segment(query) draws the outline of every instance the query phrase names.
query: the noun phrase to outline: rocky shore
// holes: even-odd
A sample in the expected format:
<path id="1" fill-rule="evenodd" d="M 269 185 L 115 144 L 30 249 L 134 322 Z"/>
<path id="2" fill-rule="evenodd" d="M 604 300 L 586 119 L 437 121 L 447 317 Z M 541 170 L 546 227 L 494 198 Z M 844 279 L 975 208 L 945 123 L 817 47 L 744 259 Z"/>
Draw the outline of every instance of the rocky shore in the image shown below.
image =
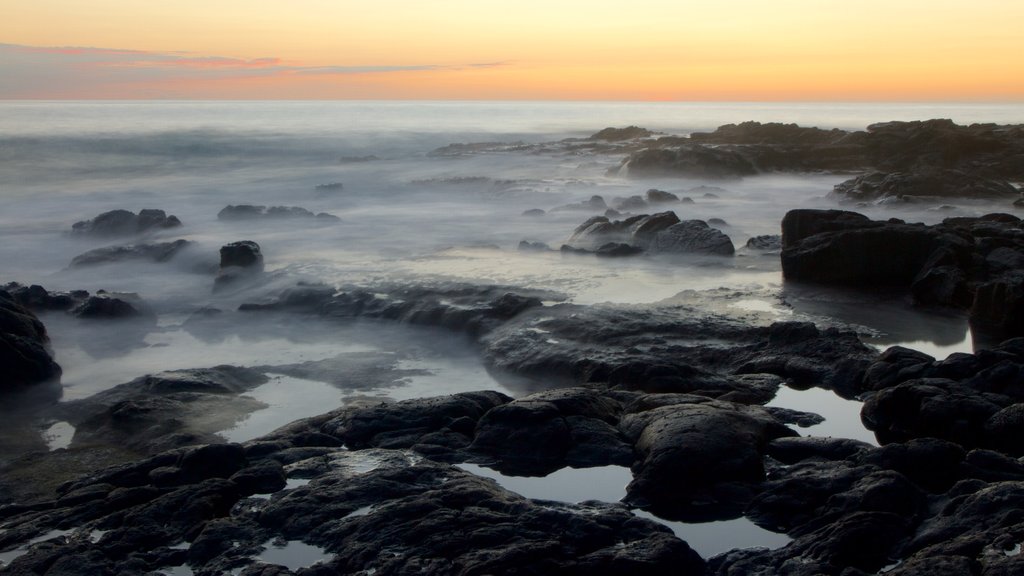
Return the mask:
<path id="1" fill-rule="evenodd" d="M 1008 212 L 947 220 L 931 226 L 837 210 L 793 210 L 780 222 L 781 236 L 752 238 L 745 249 L 779 255 L 785 282 L 870 291 L 883 287 L 906 295 L 911 305 L 948 308 L 968 313 L 979 349 L 941 359 L 901 346 L 881 351 L 865 344 L 853 329 L 800 321 L 756 321 L 671 300 L 644 306 L 567 303 L 549 291 L 492 284 L 396 284 L 367 287 L 295 283 L 283 289 L 267 283 L 261 246 L 248 240 L 222 246 L 220 266 L 209 270 L 211 292 L 256 285 L 266 288 L 232 313 L 316 319 L 333 325 L 406 325 L 463 337 L 492 374 L 533 387 L 518 398 L 489 389 L 393 402 L 363 401 L 294 422 L 256 439 L 228 443 L 219 433 L 260 407 L 248 392 L 268 381 L 267 374 L 324 375 L 334 369 L 329 361 L 174 370 L 146 375 L 83 398 L 58 403 L 61 373 L 40 315 L 62 313 L 92 322 L 157 322 L 143 300 L 131 294 L 52 291 L 10 282 L 0 290 L 0 400 L 11 431 L 0 437 L 0 574 L 235 574 L 246 576 L 345 574 L 676 574 L 1009 575 L 1024 572 L 1024 311 L 1024 223 Z M 887 170 L 838 185 L 834 194 L 859 202 L 908 195 L 902 171 L 948 183 L 962 195 L 1012 200 L 1024 152 L 1020 128 L 930 122 L 881 124 L 856 133 L 748 123 L 675 140 L 635 127 L 606 130 L 572 146 L 632 146 L 623 165 L 633 177 L 650 171 L 735 176 L 766 170 Z M 733 240 L 704 220 L 681 220 L 672 210 L 594 217 L 569 234 L 563 253 L 735 258 Z M 625 467 L 632 476 L 621 502 L 532 500 L 469 471 L 472 464 L 510 476 L 542 477 L 564 468 Z M 879 443 L 800 434 L 822 420 L 818 414 L 768 405 L 782 388 L 821 388 L 864 403 L 860 418 Z M 736 549 L 710 557 L 700 554 L 665 522 L 699 523 L 740 518 L 792 539 L 783 547 Z M 136 236 L 182 224 L 161 211 L 113 212 L 75 225 L 75 234 Z M 75 268 L 123 258 L 163 262 L 195 246 L 182 241 L 89 251 L 71 262 Z M 38 421 L 66 421 L 75 431 L 66 447 L 48 451 L 16 428 Z M 298 208 L 239 205 L 225 208 L 220 219 L 330 219 Z M 637 207 L 680 204 L 678 196 L 652 189 Z M 215 320 L 223 311 L 204 307 L 186 321 L 195 326 Z M 295 551 L 302 562 L 267 555 L 273 550 Z"/>

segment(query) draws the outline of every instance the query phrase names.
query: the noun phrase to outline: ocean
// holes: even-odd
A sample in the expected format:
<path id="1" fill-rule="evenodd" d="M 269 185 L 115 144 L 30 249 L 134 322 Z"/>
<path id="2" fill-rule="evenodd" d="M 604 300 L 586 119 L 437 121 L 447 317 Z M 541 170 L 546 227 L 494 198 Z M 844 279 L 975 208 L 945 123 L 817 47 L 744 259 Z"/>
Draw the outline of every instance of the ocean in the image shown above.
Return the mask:
<path id="1" fill-rule="evenodd" d="M 135 294 L 150 315 L 135 321 L 87 321 L 59 312 L 40 312 L 62 372 L 63 402 L 81 400 L 148 373 L 228 364 L 260 368 L 270 380 L 248 392 L 250 413 L 227 418 L 216 432 L 226 441 L 246 442 L 293 421 L 343 406 L 489 389 L 519 397 L 547 386 L 546 382 L 511 381 L 489 372 L 470 338 L 441 330 L 382 323 L 332 321 L 305 314 L 240 312 L 239 304 L 263 301 L 299 282 L 326 284 L 342 290 L 420 286 L 495 285 L 547 291 L 554 301 L 633 307 L 682 305 L 759 324 L 793 319 L 851 328 L 880 349 L 899 343 L 939 357 L 973 349 L 964 314 L 912 309 L 901 295 L 871 295 L 784 283 L 778 257 L 744 248 L 749 237 L 779 233 L 782 215 L 797 207 L 837 208 L 826 195 L 849 174 L 767 174 L 725 181 L 679 178 L 630 179 L 617 170 L 625 154 L 575 144 L 604 127 L 637 126 L 677 136 L 749 120 L 857 130 L 880 121 L 949 118 L 959 123 L 1024 123 L 1023 106 L 989 104 L 409 102 L 191 102 L 173 101 L 48 102 L 0 101 L 0 283 L 39 284 L 52 291 L 83 290 Z M 613 260 L 561 254 L 557 249 L 581 222 L 599 212 L 564 208 L 598 195 L 612 203 L 653 188 L 694 200 L 672 207 L 682 219 L 714 219 L 738 249 L 732 260 L 646 257 Z M 544 478 L 512 478 L 485 468 L 462 465 L 530 498 L 619 500 L 631 475 L 627 468 L 564 469 Z M 820 413 L 826 420 L 800 433 L 876 441 L 860 422 L 860 403 L 820 389 L 800 391 L 784 387 L 769 405 Z M 702 524 L 663 522 L 706 557 L 736 546 L 783 546 L 789 539 L 740 519 Z M 112 209 L 163 209 L 183 224 L 139 238 L 98 238 L 71 234 L 73 224 Z M 243 239 L 260 244 L 267 272 L 262 283 L 213 290 L 220 246 Z M 71 267 L 73 257 L 103 246 L 179 240 L 193 243 L 169 262 L 128 261 Z M 870 216 L 934 223 L 953 215 L 981 215 L 1004 207 L 960 202 L 940 210 L 926 206 L 857 208 Z M 228 205 L 296 206 L 338 219 L 224 220 L 217 216 Z M 32 423 L 52 451 L 71 445 L 75 429 L 70 423 L 51 419 Z M 275 366 L 325 362 L 334 369 L 306 379 L 274 371 Z M 25 425 L 25 414 L 0 412 L 0 426 Z M 552 251 L 520 251 L 521 241 L 548 244 Z M 0 429 L 0 439 L 24 436 L 24 431 Z M 0 450 L 0 463 L 19 455 Z"/>
<path id="2" fill-rule="evenodd" d="M 262 391 L 266 423 L 224 433 L 233 439 L 245 439 L 293 419 L 365 397 L 399 399 L 491 387 L 517 396 L 525 391 L 490 376 L 466 341 L 404 327 L 341 326 L 310 318 L 257 318 L 235 312 L 238 305 L 267 295 L 243 291 L 211 291 L 219 246 L 239 239 L 259 242 L 275 289 L 301 281 L 360 287 L 462 283 L 516 286 L 555 291 L 567 302 L 642 305 L 683 299 L 708 308 L 781 319 L 802 318 L 855 325 L 876 345 L 909 344 L 939 356 L 972 347 L 963 316 L 909 311 L 897 301 L 870 302 L 840 292 L 795 294 L 782 283 L 778 260 L 742 251 L 748 237 L 778 233 L 782 214 L 795 207 L 836 207 L 825 195 L 847 176 L 830 174 L 771 174 L 724 182 L 677 178 L 634 180 L 615 173 L 623 154 L 601 153 L 559 145 L 563 139 L 583 138 L 605 127 L 636 125 L 667 134 L 683 135 L 748 120 L 856 130 L 881 121 L 950 118 L 957 122 L 1024 123 L 1024 106 L 989 104 L 477 102 L 374 102 L 0 101 L 0 279 L 56 289 L 137 293 L 156 316 L 157 323 L 130 330 L 108 324 L 81 322 L 59 313 L 42 314 L 64 373 L 64 400 L 80 399 L 149 372 L 223 364 L 268 365 L 336 357 L 360 376 L 330 382 L 280 380 Z M 607 199 L 643 194 L 649 187 L 694 197 L 695 203 L 677 207 L 680 218 L 718 219 L 741 253 L 727 264 L 636 258 L 613 261 L 560 255 L 556 249 L 590 213 L 555 209 L 599 195 Z M 168 263 L 129 262 L 70 268 L 71 258 L 88 250 L 132 241 L 71 236 L 71 225 L 108 210 L 157 208 L 179 217 L 184 226 L 159 232 L 145 241 L 190 240 L 196 244 Z M 217 218 L 224 206 L 241 204 L 297 206 L 338 216 L 339 222 L 313 225 L 296 221 L 225 221 Z M 944 212 L 918 208 L 899 217 L 926 222 L 989 211 L 986 205 L 960 205 Z M 204 307 L 227 311 L 217 333 L 198 333 L 187 320 Z M 517 251 L 522 240 L 547 243 L 553 252 Z M 543 218 L 522 216 L 529 209 L 545 210 Z M 885 215 L 881 208 L 867 208 L 868 215 Z"/>

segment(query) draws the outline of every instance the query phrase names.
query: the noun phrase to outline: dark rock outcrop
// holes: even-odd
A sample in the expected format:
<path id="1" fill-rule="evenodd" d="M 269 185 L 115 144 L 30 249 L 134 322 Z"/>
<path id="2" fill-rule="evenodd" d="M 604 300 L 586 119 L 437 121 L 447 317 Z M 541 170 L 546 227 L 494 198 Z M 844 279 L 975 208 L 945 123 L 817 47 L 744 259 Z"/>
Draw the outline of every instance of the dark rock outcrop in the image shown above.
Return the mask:
<path id="1" fill-rule="evenodd" d="M 995 341 L 1024 334 L 1024 276 L 1019 266 L 1024 262 L 1024 225 L 1017 217 L 1006 214 L 991 214 L 977 218 L 950 218 L 935 226 L 908 224 L 898 221 L 872 221 L 859 214 L 841 211 L 793 210 L 784 217 L 782 263 L 784 276 L 788 280 L 864 287 L 882 285 L 907 288 L 919 304 L 970 308 L 971 324 L 983 339 Z"/>
<path id="2" fill-rule="evenodd" d="M 830 196 L 842 202 L 868 202 L 885 203 L 900 202 L 943 201 L 951 198 L 1000 200 L 1010 200 L 1021 197 L 1019 191 L 1007 182 L 977 176 L 957 170 L 945 169 L 927 169 L 910 173 L 900 172 L 889 173 L 875 172 L 859 176 L 836 185 Z"/>
<path id="3" fill-rule="evenodd" d="M 599 249 L 609 243 L 629 245 L 652 253 L 730 256 L 734 253 L 734 248 L 728 236 L 716 229 L 709 227 L 706 222 L 698 220 L 680 221 L 674 212 L 664 212 L 656 214 L 635 216 L 619 221 L 612 221 L 603 216 L 592 217 L 578 226 L 567 242 L 569 246 L 586 250 Z"/>
<path id="4" fill-rule="evenodd" d="M 42 384 L 58 383 L 62 372 L 61 368 L 52 358 L 49 348 L 49 339 L 45 327 L 31 311 L 17 304 L 8 292 L 0 290 L 0 372 L 0 394 L 22 392 Z"/>
<path id="5" fill-rule="evenodd" d="M 230 205 L 218 212 L 218 219 L 232 221 L 266 219 L 310 219 L 320 222 L 336 222 L 340 220 L 337 216 L 325 212 L 314 213 L 304 208 L 295 206 L 279 206 L 247 205 Z"/>
<path id="6" fill-rule="evenodd" d="M 1024 429 L 1020 403 L 1024 402 L 1024 339 L 1014 338 L 996 347 L 973 355 L 955 354 L 941 361 L 903 349 L 889 349 L 866 372 L 865 387 L 876 391 L 866 399 L 862 413 L 865 425 L 876 433 L 881 442 L 904 442 L 914 438 L 930 437 L 948 440 L 967 448 L 987 448 L 1003 451 L 1014 456 L 1024 455 L 1024 446 L 1020 445 L 1016 435 Z"/>
<path id="7" fill-rule="evenodd" d="M 651 137 L 654 133 L 649 130 L 639 127 L 633 125 L 622 128 L 608 127 L 597 132 L 589 137 L 590 140 L 620 141 Z"/>
<path id="8" fill-rule="evenodd" d="M 244 240 L 226 244 L 220 248 L 220 268 L 214 284 L 214 291 L 223 289 L 240 281 L 259 276 L 264 270 L 264 262 L 261 248 L 255 241 Z"/>
<path id="9" fill-rule="evenodd" d="M 85 319 L 123 319 L 140 317 L 148 315 L 136 305 L 124 299 L 101 293 L 90 296 L 69 311 L 74 317 Z M 132 298 L 137 304 L 142 302 L 138 299 Z"/>
<path id="10" fill-rule="evenodd" d="M 652 188 L 645 193 L 645 198 L 648 203 L 675 203 L 680 201 L 680 198 L 676 195 L 672 193 Z"/>
<path id="11" fill-rule="evenodd" d="M 749 238 L 745 246 L 749 249 L 768 252 L 777 252 L 781 250 L 782 246 L 782 239 L 780 235 L 762 235 Z"/>
<path id="12" fill-rule="evenodd" d="M 634 478 L 628 488 L 628 501 L 672 517 L 702 520 L 731 517 L 743 510 L 756 491 L 754 487 L 764 479 L 764 447 L 774 438 L 796 435 L 761 408 L 697 398 L 681 398 L 679 403 L 660 406 L 632 413 L 623 418 L 619 429 L 634 444 L 638 459 L 633 468 Z"/>
<path id="13" fill-rule="evenodd" d="M 757 174 L 756 168 L 745 156 L 733 150 L 690 143 L 667 148 L 650 148 L 632 153 L 619 168 L 618 173 L 636 177 L 678 175 L 708 178 L 733 178 Z"/>
<path id="14" fill-rule="evenodd" d="M 954 197 L 962 192 L 1001 196 L 1010 192 L 1005 182 L 1024 180 L 1024 126 L 1000 126 L 991 124 L 957 125 L 947 119 L 909 122 L 893 122 L 871 125 L 866 131 L 852 132 L 801 127 L 791 124 L 747 122 L 736 125 L 725 125 L 710 133 L 694 133 L 688 138 L 669 136 L 646 142 L 642 148 L 633 151 L 622 165 L 633 176 L 663 175 L 670 174 L 711 177 L 734 177 L 766 172 L 862 172 L 873 170 L 887 174 L 908 173 L 918 189 L 944 190 Z M 952 177 L 953 185 L 932 179 L 936 186 L 924 183 L 929 177 L 920 174 L 944 174 Z M 852 191 L 872 195 L 870 181 L 865 187 L 851 185 Z M 893 176 L 890 188 L 905 177 Z M 879 180 L 883 177 L 871 176 L 866 180 Z"/>
<path id="15" fill-rule="evenodd" d="M 163 210 L 155 209 L 143 209 L 138 214 L 125 210 L 119 209 L 103 213 L 90 220 L 76 222 L 72 227 L 72 233 L 101 237 L 135 235 L 153 231 L 181 226 L 180 220 L 175 216 L 168 216 Z"/>
<path id="16" fill-rule="evenodd" d="M 724 256 L 731 256 L 735 253 L 735 249 L 729 237 L 716 228 L 710 228 L 706 222 L 699 220 L 686 220 L 673 225 L 658 233 L 653 244 L 653 251 L 658 253 L 681 254 L 702 254 Z"/>

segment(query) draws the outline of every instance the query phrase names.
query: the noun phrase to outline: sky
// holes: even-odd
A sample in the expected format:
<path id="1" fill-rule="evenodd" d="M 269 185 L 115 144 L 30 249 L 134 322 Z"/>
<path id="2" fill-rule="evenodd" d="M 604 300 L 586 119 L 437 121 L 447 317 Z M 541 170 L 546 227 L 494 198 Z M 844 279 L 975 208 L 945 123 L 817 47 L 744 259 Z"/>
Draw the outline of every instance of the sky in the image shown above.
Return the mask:
<path id="1" fill-rule="evenodd" d="M 0 0 L 0 99 L 424 99 L 712 101 L 939 101 L 1024 102 L 1024 45 L 1019 34 L 1024 12 L 1023 0 L 515 0 L 174 0 Z"/>

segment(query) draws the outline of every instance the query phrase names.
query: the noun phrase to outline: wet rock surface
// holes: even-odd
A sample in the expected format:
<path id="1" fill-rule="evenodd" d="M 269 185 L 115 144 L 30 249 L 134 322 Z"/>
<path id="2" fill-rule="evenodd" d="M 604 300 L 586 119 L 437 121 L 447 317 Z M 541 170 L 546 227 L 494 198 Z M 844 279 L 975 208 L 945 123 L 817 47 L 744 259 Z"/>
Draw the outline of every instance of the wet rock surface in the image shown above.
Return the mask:
<path id="1" fill-rule="evenodd" d="M 918 352 L 895 348 L 881 355 L 860 343 L 855 334 L 799 322 L 756 325 L 675 305 L 632 307 L 541 304 L 554 295 L 498 287 L 398 288 L 370 293 L 309 284 L 247 309 L 319 314 L 338 322 L 374 320 L 444 327 L 473 336 L 492 371 L 544 383 L 550 389 L 516 398 L 484 391 L 390 403 L 351 406 L 299 421 L 244 444 L 225 444 L 193 427 L 199 406 L 218 413 L 266 378 L 261 371 L 229 367 L 154 374 L 62 408 L 78 429 L 71 449 L 33 457 L 36 472 L 68 463 L 69 452 L 107 442 L 132 449 L 132 454 L 94 453 L 93 466 L 64 471 L 67 483 L 0 508 L 0 550 L 17 551 L 6 571 L 16 574 L 81 570 L 145 572 L 187 564 L 195 573 L 454 573 L 520 572 L 702 574 L 875 572 L 899 559 L 904 573 L 939 566 L 1016 569 L 1016 556 L 1006 554 L 1024 534 L 1014 510 L 1024 507 L 1018 425 L 1021 343 L 1014 339 L 990 351 L 938 361 Z M 844 439 L 802 438 L 787 423 L 809 418 L 792 411 L 763 407 L 781 385 L 827 387 L 849 396 L 868 391 L 865 420 L 887 410 L 882 394 L 924 382 L 924 392 L 959 394 L 947 412 L 941 399 L 927 404 L 932 413 L 892 421 L 880 447 Z M 629 466 L 634 474 L 624 503 L 566 504 L 525 499 L 452 465 L 473 462 L 513 475 L 543 475 L 566 466 Z M 643 507 L 670 519 L 692 521 L 745 516 L 764 527 L 795 538 L 784 548 L 736 550 L 705 561 L 666 528 L 631 514 L 628 507 Z M 256 558 L 275 543 L 300 542 L 324 551 L 320 565 L 287 568 Z M 62 536 L 27 544 L 58 529 Z M 986 414 L 985 421 L 958 420 Z"/>

